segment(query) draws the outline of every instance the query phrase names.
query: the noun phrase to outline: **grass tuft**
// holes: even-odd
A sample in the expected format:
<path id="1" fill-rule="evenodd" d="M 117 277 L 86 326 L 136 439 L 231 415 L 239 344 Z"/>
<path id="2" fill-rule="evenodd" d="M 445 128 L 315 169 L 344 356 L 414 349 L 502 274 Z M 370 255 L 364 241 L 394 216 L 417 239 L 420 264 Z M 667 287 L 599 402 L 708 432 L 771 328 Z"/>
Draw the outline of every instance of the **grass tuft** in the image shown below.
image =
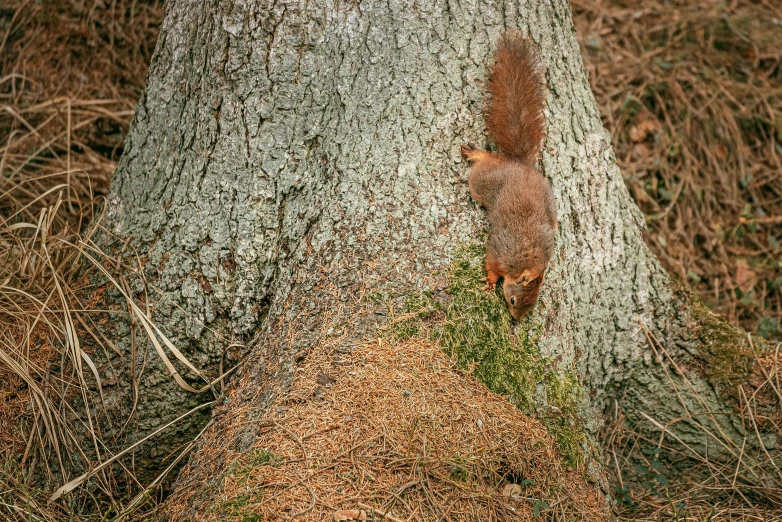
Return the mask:
<path id="1" fill-rule="evenodd" d="M 0 9 L 0 463 L 0 520 L 85 520 L 115 517 L 124 508 L 117 492 L 130 493 L 123 485 L 136 484 L 131 467 L 105 465 L 113 461 L 109 447 L 118 450 L 126 446 L 127 423 L 108 407 L 104 387 L 112 378 L 111 371 L 96 365 L 97 356 L 117 350 L 104 333 L 110 317 L 124 314 L 119 308 L 106 309 L 103 292 L 111 286 L 122 296 L 127 282 L 119 274 L 134 271 L 99 250 L 91 239 L 99 230 L 102 199 L 123 149 L 123 141 L 138 99 L 163 13 L 160 3 L 87 3 L 71 1 L 12 1 Z M 90 493 L 50 503 L 51 489 L 72 479 L 73 470 L 93 469 L 87 477 Z M 128 294 L 127 305 L 139 323 L 150 330 L 150 339 L 187 364 Z M 122 520 L 132 514 L 126 509 Z"/>

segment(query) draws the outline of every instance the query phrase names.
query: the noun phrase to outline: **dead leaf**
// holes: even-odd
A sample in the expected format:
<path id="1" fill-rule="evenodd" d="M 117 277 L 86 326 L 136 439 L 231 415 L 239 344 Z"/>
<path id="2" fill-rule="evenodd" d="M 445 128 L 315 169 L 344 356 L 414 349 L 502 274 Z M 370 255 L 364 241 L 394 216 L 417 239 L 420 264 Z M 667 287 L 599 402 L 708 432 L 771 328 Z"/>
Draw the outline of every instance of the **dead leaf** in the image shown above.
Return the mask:
<path id="1" fill-rule="evenodd" d="M 652 120 L 645 120 L 634 126 L 629 129 L 629 135 L 631 140 L 636 143 L 640 142 L 645 141 L 650 132 L 654 131 L 657 127 L 656 123 Z"/>
<path id="2" fill-rule="evenodd" d="M 320 373 L 317 377 L 317 382 L 320 384 L 325 387 L 330 387 L 335 381 L 334 379 L 323 373 Z"/>
<path id="3" fill-rule="evenodd" d="M 757 275 L 754 271 L 750 269 L 746 259 L 738 259 L 736 263 L 736 282 L 741 291 L 745 293 L 749 292 L 755 284 Z"/>
<path id="4" fill-rule="evenodd" d="M 602 40 L 598 34 L 594 33 L 588 33 L 585 37 L 584 41 L 586 47 L 591 49 L 596 50 L 600 49 L 602 45 Z"/>
<path id="5" fill-rule="evenodd" d="M 639 143 L 633 147 L 633 154 L 637 157 L 643 159 L 648 158 L 651 152 L 648 147 L 644 145 Z"/>
<path id="6" fill-rule="evenodd" d="M 508 499 L 520 497 L 522 493 L 522 487 L 518 484 L 508 484 L 503 487 L 502 496 Z"/>

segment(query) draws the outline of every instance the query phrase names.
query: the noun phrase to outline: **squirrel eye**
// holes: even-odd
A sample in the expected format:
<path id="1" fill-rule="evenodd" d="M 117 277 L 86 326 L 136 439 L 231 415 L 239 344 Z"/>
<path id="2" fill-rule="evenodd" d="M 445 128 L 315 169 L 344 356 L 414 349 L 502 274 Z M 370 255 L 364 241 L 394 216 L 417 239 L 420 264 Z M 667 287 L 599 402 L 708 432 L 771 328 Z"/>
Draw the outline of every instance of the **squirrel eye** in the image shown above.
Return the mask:
<path id="1" fill-rule="evenodd" d="M 510 300 L 511 305 L 515 305 L 516 300 L 515 297 L 511 297 Z"/>

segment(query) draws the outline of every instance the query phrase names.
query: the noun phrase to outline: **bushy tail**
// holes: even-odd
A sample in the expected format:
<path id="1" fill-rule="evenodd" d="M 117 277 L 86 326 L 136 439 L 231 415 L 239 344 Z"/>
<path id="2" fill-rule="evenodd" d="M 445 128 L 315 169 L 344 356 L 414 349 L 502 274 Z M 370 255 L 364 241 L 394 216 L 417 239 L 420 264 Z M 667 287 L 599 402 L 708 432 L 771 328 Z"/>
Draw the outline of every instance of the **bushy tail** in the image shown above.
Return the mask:
<path id="1" fill-rule="evenodd" d="M 506 33 L 499 42 L 495 63 L 491 70 L 489 84 L 489 101 L 485 115 L 488 134 L 503 153 L 531 166 L 537 159 L 545 133 L 543 77 L 537 52 L 532 43 L 513 33 Z"/>

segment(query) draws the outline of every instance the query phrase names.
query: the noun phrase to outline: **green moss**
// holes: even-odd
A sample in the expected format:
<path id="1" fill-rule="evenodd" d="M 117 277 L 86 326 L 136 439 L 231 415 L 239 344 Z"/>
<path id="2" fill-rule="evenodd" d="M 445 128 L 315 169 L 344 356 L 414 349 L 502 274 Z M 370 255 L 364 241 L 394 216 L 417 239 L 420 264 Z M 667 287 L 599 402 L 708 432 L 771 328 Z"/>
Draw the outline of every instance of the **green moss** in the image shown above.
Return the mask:
<path id="1" fill-rule="evenodd" d="M 714 313 L 703 304 L 695 302 L 690 309 L 694 319 L 691 324 L 698 325 L 699 330 L 696 334 L 703 369 L 705 376 L 723 398 L 735 398 L 737 385 L 746 383 L 752 371 L 756 359 L 745 332 L 727 323 L 725 319 Z M 766 349 L 766 343 L 761 339 L 752 337 L 755 349 L 761 351 Z"/>
<path id="2" fill-rule="evenodd" d="M 470 475 L 466 468 L 462 465 L 459 458 L 456 458 L 451 468 L 451 475 L 452 479 L 458 482 L 466 482 L 470 477 Z"/>
<path id="3" fill-rule="evenodd" d="M 278 466 L 283 463 L 283 459 L 277 456 L 265 448 L 256 448 L 248 455 L 239 460 L 232 462 L 227 466 L 225 474 L 235 476 L 245 480 L 249 477 L 254 469 L 265 465 Z"/>
<path id="4" fill-rule="evenodd" d="M 264 448 L 257 448 L 251 454 L 249 463 L 253 466 L 271 465 L 275 466 L 280 464 L 282 460 L 271 452 Z"/>
<path id="5" fill-rule="evenodd" d="M 232 512 L 236 510 L 244 507 L 249 504 L 250 500 L 250 495 L 240 495 L 233 498 L 232 500 L 223 502 L 221 506 L 224 510 L 230 511 Z"/>
<path id="6" fill-rule="evenodd" d="M 219 509 L 222 519 L 228 519 L 241 522 L 261 522 L 264 518 L 260 515 L 247 510 L 247 506 L 253 502 L 252 496 L 247 495 L 240 495 L 230 500 L 221 503 Z"/>
<path id="7" fill-rule="evenodd" d="M 560 450 L 566 463 L 574 467 L 579 467 L 585 463 L 584 449 L 588 441 L 582 425 L 582 420 L 579 414 L 579 406 L 583 401 L 582 390 L 577 375 L 572 370 L 566 370 L 561 372 L 549 371 L 546 376 L 545 383 L 548 404 L 557 408 L 559 411 L 552 415 L 544 416 L 544 422 L 548 429 L 556 438 Z"/>
<path id="8" fill-rule="evenodd" d="M 537 384 L 544 379 L 543 365 L 537 349 L 537 341 L 543 328 L 528 316 L 521 323 L 521 328 L 512 336 L 511 319 L 499 287 L 495 293 L 483 292 L 481 280 L 485 276 L 483 266 L 484 248 L 472 244 L 458 252 L 451 267 L 449 291 L 452 300 L 444 309 L 444 321 L 432 329 L 431 338 L 439 342 L 446 352 L 455 358 L 460 367 L 473 369 L 473 375 L 486 384 L 491 390 L 506 396 L 528 414 L 534 412 L 534 400 Z"/>
<path id="9" fill-rule="evenodd" d="M 404 341 L 416 337 L 426 337 L 426 322 L 437 314 L 442 312 L 442 305 L 433 298 L 431 291 L 425 290 L 419 294 L 406 296 L 401 312 L 401 317 L 391 322 L 388 329 L 394 339 L 400 341 Z M 389 308 L 393 307 L 391 297 L 387 297 L 384 302 Z"/>
<path id="10" fill-rule="evenodd" d="M 262 517 L 247 510 L 246 506 L 255 502 L 264 495 L 263 489 L 257 484 L 252 475 L 253 470 L 263 466 L 278 466 L 283 463 L 283 459 L 265 448 L 255 448 L 252 452 L 231 463 L 226 467 L 225 476 L 235 477 L 236 483 L 243 486 L 244 494 L 236 496 L 212 508 L 225 519 L 245 521 L 261 521 Z"/>
<path id="11" fill-rule="evenodd" d="M 449 271 L 448 300 L 438 301 L 428 292 L 406 297 L 403 320 L 394 322 L 390 327 L 391 334 L 400 341 L 414 337 L 426 337 L 440 344 L 445 352 L 454 358 L 462 369 L 468 370 L 493 391 L 505 396 L 526 414 L 538 414 L 556 439 L 565 462 L 577 468 L 585 462 L 582 448 L 586 440 L 577 408 L 583 398 L 576 374 L 570 370 L 560 371 L 541 356 L 537 343 L 544 330 L 537 312 L 533 312 L 514 326 L 499 287 L 495 293 L 482 292 L 485 249 L 480 245 L 473 244 L 457 249 Z M 544 397 L 542 405 L 539 389 L 542 385 Z"/>

